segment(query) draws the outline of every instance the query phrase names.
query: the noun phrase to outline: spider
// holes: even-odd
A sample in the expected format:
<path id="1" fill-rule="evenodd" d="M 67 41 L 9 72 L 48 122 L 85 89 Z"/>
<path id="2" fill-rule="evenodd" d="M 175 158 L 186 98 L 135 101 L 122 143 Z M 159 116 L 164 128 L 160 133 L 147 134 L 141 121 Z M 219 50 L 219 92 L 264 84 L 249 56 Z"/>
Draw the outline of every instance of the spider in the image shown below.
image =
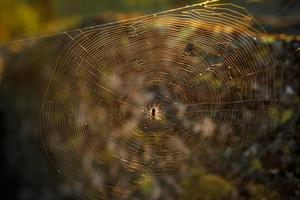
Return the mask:
<path id="1" fill-rule="evenodd" d="M 146 112 L 146 116 L 148 119 L 155 120 L 161 120 L 162 118 L 162 112 L 160 106 L 161 105 L 155 104 L 151 106 L 150 105 Z"/>

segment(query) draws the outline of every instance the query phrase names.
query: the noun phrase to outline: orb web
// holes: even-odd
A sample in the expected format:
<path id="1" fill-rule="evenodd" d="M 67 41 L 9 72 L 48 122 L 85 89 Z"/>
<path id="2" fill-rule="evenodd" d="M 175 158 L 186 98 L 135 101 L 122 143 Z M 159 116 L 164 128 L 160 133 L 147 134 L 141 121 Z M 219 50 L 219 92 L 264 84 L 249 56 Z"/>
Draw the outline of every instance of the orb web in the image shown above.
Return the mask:
<path id="1" fill-rule="evenodd" d="M 263 31 L 255 20 L 243 9 L 231 4 L 204 3 L 132 19 L 68 32 L 64 33 L 69 39 L 60 55 L 44 101 L 42 116 L 43 143 L 60 171 L 73 180 L 82 184 L 92 197 L 115 198 L 127 198 L 133 193 L 140 182 L 140 177 L 136 174 L 160 173 L 170 170 L 177 164 L 193 155 L 208 151 L 222 151 L 225 147 L 246 145 L 267 135 L 274 125 L 270 114 L 272 105 L 276 102 L 275 88 L 277 80 L 274 61 L 275 57 L 269 46 L 260 41 L 260 35 Z"/>

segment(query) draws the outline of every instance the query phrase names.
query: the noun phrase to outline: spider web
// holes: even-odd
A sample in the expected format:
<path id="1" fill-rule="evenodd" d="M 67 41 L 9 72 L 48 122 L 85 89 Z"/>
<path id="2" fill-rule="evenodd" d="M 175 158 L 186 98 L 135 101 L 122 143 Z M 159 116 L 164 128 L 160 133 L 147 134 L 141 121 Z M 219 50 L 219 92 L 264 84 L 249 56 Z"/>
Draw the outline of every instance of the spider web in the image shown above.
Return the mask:
<path id="1" fill-rule="evenodd" d="M 129 20 L 66 32 L 68 39 L 58 59 L 44 102 L 42 114 L 42 135 L 45 146 L 60 171 L 72 180 L 83 185 L 91 198 L 128 198 L 140 183 L 137 174 L 159 174 L 169 170 L 184 160 L 194 155 L 212 151 L 221 151 L 228 147 L 246 145 L 259 140 L 268 135 L 274 126 L 272 115 L 272 106 L 277 102 L 276 89 L 279 81 L 275 74 L 276 67 L 274 63 L 276 56 L 271 51 L 271 46 L 260 41 L 260 33 L 264 32 L 258 23 L 244 9 L 234 5 L 210 2 L 190 6 Z M 111 175 L 110 167 L 115 167 L 115 173 Z"/>

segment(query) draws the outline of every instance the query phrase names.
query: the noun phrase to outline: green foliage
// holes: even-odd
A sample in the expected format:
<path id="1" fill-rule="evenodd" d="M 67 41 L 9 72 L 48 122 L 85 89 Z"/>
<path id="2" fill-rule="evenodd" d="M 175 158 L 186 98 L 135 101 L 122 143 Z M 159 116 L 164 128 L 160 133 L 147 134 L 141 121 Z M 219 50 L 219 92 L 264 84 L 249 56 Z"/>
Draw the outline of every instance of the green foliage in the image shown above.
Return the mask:
<path id="1" fill-rule="evenodd" d="M 251 163 L 251 166 L 253 170 L 257 171 L 261 171 L 263 168 L 261 161 L 258 159 L 253 159 Z"/>
<path id="2" fill-rule="evenodd" d="M 91 0 L 87 1 L 81 0 L 42 0 L 44 1 L 36 0 L 0 0 L 0 42 L 20 38 L 30 37 L 35 35 L 51 33 L 61 31 L 67 29 L 79 21 L 78 18 L 81 18 L 102 15 L 106 13 L 116 13 L 120 12 L 125 13 L 131 12 L 146 13 L 152 13 L 180 6 L 175 4 L 182 4 L 189 3 L 191 4 L 200 1 L 185 1 L 163 0 L 147 1 L 149 0 Z"/>
<path id="3" fill-rule="evenodd" d="M 288 121 L 293 115 L 293 110 L 289 109 L 289 110 L 284 111 L 282 115 L 281 122 L 284 123 Z"/>
<path id="4" fill-rule="evenodd" d="M 181 199 L 188 200 L 215 200 L 230 199 L 231 196 L 234 190 L 234 188 L 230 182 L 221 177 L 217 175 L 207 174 L 202 174 L 204 173 L 200 171 L 198 172 L 193 172 L 183 183 L 183 187 L 184 191 Z"/>
<path id="5" fill-rule="evenodd" d="M 143 174 L 139 179 L 137 183 L 138 183 L 139 188 L 143 196 L 146 197 L 148 196 L 152 193 L 154 185 L 154 181 L 153 177 L 149 176 L 151 175 Z"/>
<path id="6" fill-rule="evenodd" d="M 23 2 L 22 2 L 15 0 L 1 0 L 0 3 L 0 41 L 8 40 L 9 39 L 13 37 L 23 37 L 39 31 L 40 23 L 38 15 L 38 12 L 31 6 Z"/>
<path id="7" fill-rule="evenodd" d="M 279 200 L 280 198 L 278 194 L 274 191 L 269 190 L 268 188 L 263 185 L 256 185 L 254 188 L 254 190 L 252 194 L 253 196 L 252 200 Z"/>

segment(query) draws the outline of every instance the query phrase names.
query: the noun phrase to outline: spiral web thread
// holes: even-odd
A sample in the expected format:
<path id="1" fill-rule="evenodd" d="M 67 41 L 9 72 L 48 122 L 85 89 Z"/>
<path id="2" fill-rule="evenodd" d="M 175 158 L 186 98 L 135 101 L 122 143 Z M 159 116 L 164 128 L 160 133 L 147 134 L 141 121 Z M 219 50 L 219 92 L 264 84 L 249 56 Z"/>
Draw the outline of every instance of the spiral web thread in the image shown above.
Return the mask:
<path id="1" fill-rule="evenodd" d="M 204 3 L 146 16 L 131 20 L 122 21 L 64 33 L 69 39 L 60 55 L 44 101 L 42 116 L 42 135 L 45 146 L 60 171 L 73 181 L 84 187 L 91 198 L 127 198 L 134 193 L 140 183 L 140 175 L 162 173 L 171 169 L 177 164 L 193 155 L 213 151 L 221 151 L 230 146 L 243 146 L 265 137 L 273 126 L 271 108 L 276 102 L 276 85 L 278 81 L 275 73 L 274 56 L 271 52 L 270 47 L 260 41 L 259 34 L 263 31 L 253 18 L 243 9 L 231 4 L 220 4 L 212 2 Z"/>

